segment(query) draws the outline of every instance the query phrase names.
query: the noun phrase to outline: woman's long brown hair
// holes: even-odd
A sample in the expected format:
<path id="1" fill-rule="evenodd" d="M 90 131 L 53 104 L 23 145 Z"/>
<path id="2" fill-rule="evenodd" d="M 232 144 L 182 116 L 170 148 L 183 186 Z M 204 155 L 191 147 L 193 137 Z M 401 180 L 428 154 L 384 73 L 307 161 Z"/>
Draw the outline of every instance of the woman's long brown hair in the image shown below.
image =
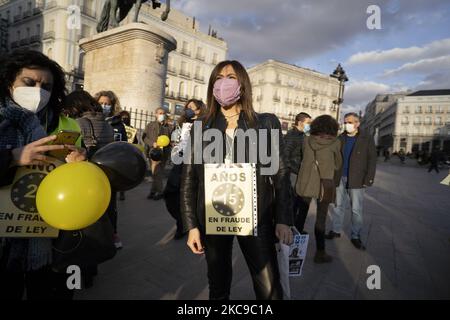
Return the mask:
<path id="1" fill-rule="evenodd" d="M 213 92 L 214 84 L 218 76 L 223 68 L 229 65 L 231 65 L 236 73 L 237 79 L 241 87 L 241 96 L 238 103 L 241 107 L 250 128 L 256 126 L 256 119 L 255 112 L 253 108 L 252 91 L 251 81 L 246 70 L 240 62 L 233 60 L 227 60 L 219 63 L 214 69 L 211 74 L 209 81 L 207 95 L 207 111 L 204 120 L 204 124 L 209 123 L 210 121 L 215 119 L 221 107 L 214 97 Z"/>

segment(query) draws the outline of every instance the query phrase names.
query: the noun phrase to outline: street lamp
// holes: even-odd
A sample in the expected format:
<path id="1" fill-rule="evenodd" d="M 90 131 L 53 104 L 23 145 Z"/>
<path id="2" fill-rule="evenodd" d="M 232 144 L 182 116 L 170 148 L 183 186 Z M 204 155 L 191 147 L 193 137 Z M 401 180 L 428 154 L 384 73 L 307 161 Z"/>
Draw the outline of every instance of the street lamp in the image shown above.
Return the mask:
<path id="1" fill-rule="evenodd" d="M 333 101 L 333 104 L 332 111 L 336 111 L 337 109 L 337 120 L 339 121 L 340 110 L 340 106 L 343 102 L 344 87 L 344 83 L 348 81 L 348 78 L 344 70 L 341 65 L 342 64 L 338 64 L 338 65 L 334 71 L 330 76 L 337 79 L 339 82 L 339 90 L 338 99 Z"/>

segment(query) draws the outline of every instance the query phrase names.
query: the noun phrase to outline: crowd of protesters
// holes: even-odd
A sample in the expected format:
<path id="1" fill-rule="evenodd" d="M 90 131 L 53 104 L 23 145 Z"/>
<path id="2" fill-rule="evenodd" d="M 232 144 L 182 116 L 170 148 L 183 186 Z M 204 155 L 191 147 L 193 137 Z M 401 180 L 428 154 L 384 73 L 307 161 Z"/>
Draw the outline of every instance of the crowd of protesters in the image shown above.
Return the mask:
<path id="1" fill-rule="evenodd" d="M 59 65 L 44 55 L 34 51 L 20 51 L 2 58 L 0 69 L 0 187 L 11 185 L 18 167 L 48 162 L 47 152 L 69 148 L 65 162 L 87 161 L 101 148 L 116 141 L 136 143 L 142 140 L 152 182 L 147 199 L 155 201 L 164 199 L 167 210 L 176 222 L 175 239 L 183 239 L 187 234 L 187 244 L 194 254 L 205 255 L 208 272 L 210 299 L 229 299 L 232 277 L 232 244 L 236 236 L 250 271 L 256 297 L 260 299 L 281 299 L 283 295 L 274 244 L 278 241 L 287 244 L 292 243 L 294 225 L 301 234 L 314 233 L 316 248 L 314 263 L 332 263 L 333 257 L 326 252 L 326 240 L 338 241 L 344 231 L 344 219 L 349 202 L 351 220 L 351 242 L 356 249 L 365 250 L 361 235 L 364 213 L 364 192 L 374 183 L 377 155 L 373 137 L 360 128 L 360 116 L 354 112 L 344 115 L 343 131 L 333 117 L 325 115 L 314 118 L 303 112 L 296 115 L 294 127 L 283 138 L 280 122 L 274 114 L 255 112 L 252 102 L 252 86 L 246 69 L 238 61 L 223 61 L 215 67 L 209 79 L 207 101 L 188 100 L 180 116 L 176 120 L 162 106 L 155 106 L 155 120 L 147 124 L 141 135 L 129 141 L 126 129 L 131 127 L 130 114 L 121 109 L 119 97 L 107 88 L 103 91 L 92 93 L 80 90 L 67 94 L 64 73 Z M 171 164 L 166 185 L 166 169 L 172 157 L 186 154 L 192 138 L 192 127 L 195 122 L 201 123 L 203 130 L 216 129 L 223 133 L 223 145 L 232 145 L 223 158 L 224 163 L 237 163 L 238 156 L 235 152 L 236 130 L 265 129 L 277 132 L 279 138 L 278 171 L 269 177 L 259 173 L 264 164 L 257 161 L 258 219 L 257 236 L 210 235 L 205 232 L 205 197 L 204 166 L 192 163 Z M 72 299 L 73 293 L 64 285 L 68 275 L 52 269 L 52 238 L 0 238 L 0 299 Z M 114 189 L 106 213 L 114 231 L 114 243 L 117 250 L 126 245 L 119 239 L 117 193 Z M 72 146 L 47 144 L 57 139 L 55 135 L 61 129 L 80 131 L 82 139 Z M 98 265 L 85 265 L 83 269 L 84 288 L 93 286 Z M 312 200 L 316 205 L 316 220 L 313 230 L 306 230 L 305 223 Z M 439 155 L 437 150 L 431 156 L 429 171 L 438 169 Z M 170 145 L 161 149 L 157 139 L 162 136 L 170 137 Z M 326 220 L 329 213 L 331 217 L 331 230 L 326 231 Z M 245 149 L 245 163 L 250 161 L 250 149 Z M 389 151 L 384 151 L 385 162 L 390 158 Z M 119 200 L 125 200 L 125 193 L 119 192 Z M 400 160 L 404 163 L 404 154 L 399 154 Z M 257 148 L 268 147 L 258 142 Z"/>

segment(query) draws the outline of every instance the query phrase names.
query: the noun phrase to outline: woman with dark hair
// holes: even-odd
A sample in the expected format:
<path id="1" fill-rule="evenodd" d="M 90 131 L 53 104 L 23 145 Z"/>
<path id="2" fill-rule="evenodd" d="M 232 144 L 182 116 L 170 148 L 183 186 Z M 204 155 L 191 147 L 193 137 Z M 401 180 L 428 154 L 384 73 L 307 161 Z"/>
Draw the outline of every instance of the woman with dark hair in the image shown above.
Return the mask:
<path id="1" fill-rule="evenodd" d="M 64 109 L 71 117 L 76 119 L 81 129 L 84 143 L 88 151 L 86 157 L 91 158 L 96 151 L 101 148 L 114 141 L 114 131 L 110 124 L 106 121 L 100 105 L 88 92 L 82 90 L 78 90 L 69 94 L 66 98 Z M 112 191 L 110 202 L 106 212 L 110 220 L 114 230 L 114 239 L 116 247 L 121 249 L 122 245 L 117 235 L 117 210 L 116 193 Z M 84 284 L 84 288 L 92 288 L 94 276 L 97 275 L 97 265 L 82 266 L 82 275 Z"/>
<path id="2" fill-rule="evenodd" d="M 275 144 L 281 149 L 270 157 L 279 163 L 278 171 L 271 175 L 263 175 L 261 171 L 265 167 L 258 158 L 256 165 L 256 195 L 258 223 L 256 227 L 258 236 L 236 236 L 250 271 L 257 299 L 282 299 L 283 295 L 280 280 L 275 247 L 276 237 L 283 243 L 291 243 L 293 218 L 289 188 L 289 172 L 283 157 L 283 145 L 280 121 L 272 114 L 258 114 L 254 111 L 252 103 L 252 89 L 249 77 L 244 67 L 238 61 L 223 61 L 214 68 L 209 80 L 207 102 L 208 108 L 202 122 L 195 123 L 194 128 L 199 124 L 203 126 L 203 131 L 220 132 L 223 138 L 223 146 L 230 145 L 225 155 L 218 163 L 236 163 L 238 158 L 236 148 L 241 148 L 237 144 L 236 134 L 237 129 L 247 132 L 262 130 L 268 131 L 269 139 L 277 137 Z M 205 168 L 203 159 L 201 164 L 194 163 L 194 152 L 192 152 L 190 164 L 184 163 L 181 185 L 181 212 L 185 229 L 189 231 L 188 245 L 194 254 L 205 254 L 208 268 L 209 292 L 210 299 L 229 299 L 232 276 L 232 248 L 235 235 L 214 235 L 206 233 L 206 211 L 205 190 L 208 186 L 204 182 Z M 245 143 L 245 152 L 238 157 L 245 156 L 245 163 L 251 163 L 250 143 Z M 268 148 L 261 137 L 251 142 L 259 148 Z M 203 151 L 210 146 L 210 141 L 202 141 L 201 146 Z M 195 134 L 196 130 L 191 130 L 192 140 L 196 139 Z"/>
<path id="3" fill-rule="evenodd" d="M 319 263 L 327 263 L 332 261 L 332 257 L 325 252 L 325 232 L 326 220 L 329 204 L 335 202 L 335 195 L 336 187 L 338 183 L 336 175 L 342 166 L 341 143 L 337 137 L 339 128 L 339 125 L 335 119 L 328 115 L 323 115 L 316 118 L 311 124 L 310 136 L 305 138 L 303 146 L 303 157 L 297 181 L 296 190 L 297 194 L 303 198 L 309 203 L 312 198 L 317 199 L 317 213 L 314 233 L 316 240 L 316 246 L 317 250 L 314 258 L 314 262 Z"/>
<path id="4" fill-rule="evenodd" d="M 183 113 L 178 120 L 176 129 L 173 131 L 171 139 L 173 147 L 171 153 L 174 165 L 169 175 L 164 192 L 164 198 L 167 210 L 176 221 L 176 231 L 174 239 L 182 239 L 186 233 L 183 229 L 183 227 L 180 210 L 180 186 L 182 170 L 182 164 L 178 164 L 175 158 L 178 157 L 182 157 L 190 140 L 190 132 L 193 122 L 202 116 L 206 110 L 206 106 L 201 100 L 191 99 L 185 105 Z"/>
<path id="5" fill-rule="evenodd" d="M 47 164 L 52 160 L 45 154 L 49 151 L 67 149 L 66 162 L 85 161 L 85 153 L 80 148 L 82 139 L 78 140 L 75 146 L 47 145 L 56 139 L 56 134 L 61 130 L 81 131 L 79 127 L 75 121 L 62 115 L 61 112 L 65 98 L 65 80 L 63 70 L 57 63 L 41 53 L 36 51 L 20 50 L 4 56 L 0 62 L 0 186 L 11 187 L 18 167 Z M 52 240 L 48 238 L 0 238 L 0 299 L 21 299 L 25 291 L 27 299 L 63 299 L 72 297 L 72 292 L 67 289 L 66 283 L 67 275 L 53 272 L 51 267 L 52 263 Z"/>

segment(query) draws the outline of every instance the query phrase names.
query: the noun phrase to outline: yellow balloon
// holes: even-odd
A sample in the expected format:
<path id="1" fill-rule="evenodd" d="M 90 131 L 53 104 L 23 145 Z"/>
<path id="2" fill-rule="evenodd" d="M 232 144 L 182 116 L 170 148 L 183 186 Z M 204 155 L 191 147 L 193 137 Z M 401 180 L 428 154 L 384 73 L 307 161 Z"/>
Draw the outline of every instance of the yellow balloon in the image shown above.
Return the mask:
<path id="1" fill-rule="evenodd" d="M 55 169 L 44 178 L 39 187 L 36 196 L 36 202 L 38 211 L 43 220 L 52 227 L 63 230 L 76 230 L 84 228 L 96 222 L 105 212 L 108 206 L 111 196 L 111 188 L 108 178 L 100 168 L 93 164 L 88 162 L 78 162 L 65 164 Z"/>
<path id="2" fill-rule="evenodd" d="M 157 146 L 159 147 L 163 147 L 161 148 L 168 146 L 170 143 L 170 138 L 166 135 L 162 135 L 158 137 L 157 142 Z"/>

